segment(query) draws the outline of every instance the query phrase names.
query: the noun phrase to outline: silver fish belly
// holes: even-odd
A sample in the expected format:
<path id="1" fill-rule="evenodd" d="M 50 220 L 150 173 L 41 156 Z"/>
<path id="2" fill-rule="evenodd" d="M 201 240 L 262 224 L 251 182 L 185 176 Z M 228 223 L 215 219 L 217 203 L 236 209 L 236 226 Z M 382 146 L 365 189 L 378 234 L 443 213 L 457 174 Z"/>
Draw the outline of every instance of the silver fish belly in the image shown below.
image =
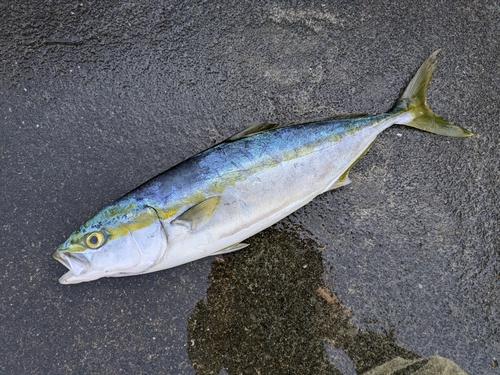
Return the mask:
<path id="1" fill-rule="evenodd" d="M 54 253 L 54 257 L 70 270 L 59 279 L 61 283 L 68 284 L 94 280 L 103 277 L 116 277 L 142 274 L 170 268 L 207 256 L 227 253 L 246 247 L 244 240 L 275 223 L 309 202 L 318 195 L 349 183 L 348 172 L 360 157 L 364 155 L 381 132 L 394 124 L 400 124 L 447 136 L 468 137 L 472 133 L 434 114 L 426 105 L 425 92 L 434 68 L 437 51 L 423 63 L 392 111 L 375 116 L 344 117 L 287 126 L 267 125 L 252 126 L 216 146 L 196 155 L 159 175 L 105 208 L 75 231 Z"/>

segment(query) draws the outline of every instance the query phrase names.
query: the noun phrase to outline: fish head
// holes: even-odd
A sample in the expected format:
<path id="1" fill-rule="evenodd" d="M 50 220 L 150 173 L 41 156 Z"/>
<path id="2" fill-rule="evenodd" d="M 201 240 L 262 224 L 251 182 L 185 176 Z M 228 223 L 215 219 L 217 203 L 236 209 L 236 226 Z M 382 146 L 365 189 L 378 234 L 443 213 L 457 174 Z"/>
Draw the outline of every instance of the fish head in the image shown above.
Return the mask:
<path id="1" fill-rule="evenodd" d="M 94 280 L 104 277 L 115 277 L 135 275 L 145 273 L 163 259 L 167 248 L 167 238 L 166 233 L 155 209 L 146 205 L 140 205 L 135 202 L 126 201 L 113 204 L 105 208 L 74 232 L 70 236 L 54 253 L 53 257 L 70 270 L 59 279 L 60 284 L 72 284 Z"/>

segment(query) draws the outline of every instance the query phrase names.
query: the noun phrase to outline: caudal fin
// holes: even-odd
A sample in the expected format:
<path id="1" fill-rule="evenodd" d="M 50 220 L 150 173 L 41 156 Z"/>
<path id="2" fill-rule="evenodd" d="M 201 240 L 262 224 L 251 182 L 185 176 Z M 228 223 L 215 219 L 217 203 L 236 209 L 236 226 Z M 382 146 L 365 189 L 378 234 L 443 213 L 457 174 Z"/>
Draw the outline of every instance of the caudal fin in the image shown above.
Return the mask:
<path id="1" fill-rule="evenodd" d="M 403 124 L 408 126 L 417 128 L 426 131 L 442 135 L 456 137 L 468 137 L 474 135 L 460 126 L 453 123 L 437 115 L 428 107 L 426 99 L 426 91 L 436 64 L 436 57 L 440 50 L 436 50 L 421 66 L 394 107 L 393 111 L 408 111 L 414 118 L 410 122 Z"/>

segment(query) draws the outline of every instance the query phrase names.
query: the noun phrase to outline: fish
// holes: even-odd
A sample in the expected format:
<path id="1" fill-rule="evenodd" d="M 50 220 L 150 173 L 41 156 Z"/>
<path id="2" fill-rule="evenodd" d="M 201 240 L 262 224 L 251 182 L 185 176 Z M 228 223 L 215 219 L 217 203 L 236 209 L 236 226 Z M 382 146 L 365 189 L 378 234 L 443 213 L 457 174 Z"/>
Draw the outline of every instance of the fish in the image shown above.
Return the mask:
<path id="1" fill-rule="evenodd" d="M 104 208 L 73 232 L 65 242 L 58 247 L 52 256 L 70 270 L 59 279 L 60 284 L 73 284 L 95 280 L 104 277 L 120 277 L 144 274 L 171 268 L 209 256 L 216 256 L 239 250 L 249 245 L 242 241 L 274 224 L 308 203 L 320 194 L 345 186 L 351 182 L 348 175 L 354 164 L 367 152 L 381 132 L 395 124 L 404 125 L 440 135 L 455 137 L 470 137 L 472 133 L 434 113 L 427 105 L 426 91 L 437 62 L 438 49 L 424 61 L 397 102 L 389 112 L 373 115 L 343 116 L 297 124 L 264 124 L 252 125 L 218 144 L 193 156 L 151 179 Z"/>

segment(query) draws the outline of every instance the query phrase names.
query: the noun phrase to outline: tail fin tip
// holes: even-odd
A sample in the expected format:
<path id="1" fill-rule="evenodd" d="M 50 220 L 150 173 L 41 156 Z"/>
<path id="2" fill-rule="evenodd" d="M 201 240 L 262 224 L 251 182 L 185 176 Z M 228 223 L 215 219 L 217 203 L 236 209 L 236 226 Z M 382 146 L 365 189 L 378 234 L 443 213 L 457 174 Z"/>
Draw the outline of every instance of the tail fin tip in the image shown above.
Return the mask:
<path id="1" fill-rule="evenodd" d="M 437 56 L 441 49 L 438 49 L 428 57 L 420 67 L 408 85 L 400 99 L 396 103 L 393 111 L 408 111 L 414 116 L 413 120 L 404 125 L 441 135 L 456 137 L 471 137 L 473 134 L 460 126 L 449 121 L 436 114 L 428 107 L 426 99 L 426 91 L 437 61 Z"/>

